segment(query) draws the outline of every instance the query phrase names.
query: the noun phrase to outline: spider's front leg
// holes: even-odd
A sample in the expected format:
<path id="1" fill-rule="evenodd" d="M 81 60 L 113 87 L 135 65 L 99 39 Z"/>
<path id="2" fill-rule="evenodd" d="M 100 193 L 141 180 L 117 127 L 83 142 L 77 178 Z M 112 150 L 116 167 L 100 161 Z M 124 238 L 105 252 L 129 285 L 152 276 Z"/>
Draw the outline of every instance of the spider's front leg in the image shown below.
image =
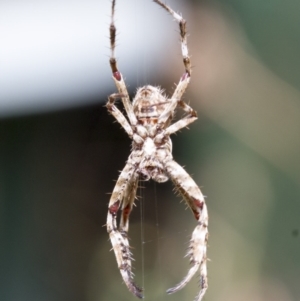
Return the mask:
<path id="1" fill-rule="evenodd" d="M 193 122 L 197 120 L 197 112 L 188 105 L 183 101 L 179 101 L 171 100 L 171 102 L 170 106 L 166 108 L 159 118 L 157 124 L 157 130 L 158 134 L 156 136 L 154 141 L 157 143 L 161 143 L 165 138 L 187 126 Z M 168 119 L 171 118 L 176 108 L 176 106 L 180 106 L 187 114 L 186 116 L 180 119 L 174 123 L 170 125 L 165 129 L 164 130 L 164 126 Z"/>
<path id="2" fill-rule="evenodd" d="M 137 123 L 137 119 L 133 111 L 133 109 L 123 77 L 120 71 L 118 70 L 117 63 L 115 56 L 115 48 L 116 32 L 116 28 L 114 20 L 115 6 L 116 1 L 112 0 L 111 20 L 110 29 L 110 42 L 111 54 L 109 62 L 110 62 L 110 66 L 112 71 L 114 81 L 121 96 L 122 100 L 124 106 L 131 125 L 136 125 Z"/>
<path id="3" fill-rule="evenodd" d="M 125 117 L 120 110 L 116 107 L 114 103 L 117 98 L 121 98 L 123 95 L 115 93 L 111 95 L 110 95 L 107 103 L 106 106 L 108 110 L 115 118 L 121 125 L 129 136 L 131 139 L 133 136 L 133 131 L 131 125 L 130 125 Z"/>
<path id="4" fill-rule="evenodd" d="M 186 21 L 182 16 L 177 13 L 169 6 L 159 0 L 152 0 L 159 5 L 175 18 L 174 19 L 178 22 L 180 31 L 181 46 L 181 50 L 183 59 L 183 63 L 185 68 L 185 72 L 182 76 L 173 94 L 172 99 L 179 100 L 180 100 L 188 85 L 189 84 L 192 70 L 190 57 L 189 54 L 187 43 L 187 38 Z"/>
<path id="5" fill-rule="evenodd" d="M 183 59 L 183 61 L 187 75 L 191 75 L 191 64 L 189 55 L 188 51 L 187 42 L 186 20 L 180 15 L 177 13 L 170 7 L 164 3 L 159 0 L 152 0 L 159 5 L 172 15 L 179 24 L 180 33 L 181 41 L 181 47 Z"/>
<path id="6" fill-rule="evenodd" d="M 207 278 L 206 255 L 208 232 L 208 215 L 204 197 L 199 188 L 194 181 L 180 165 L 173 160 L 170 160 L 164 163 L 165 170 L 173 182 L 177 190 L 181 195 L 189 206 L 198 222 L 198 224 L 193 232 L 190 242 L 189 249 L 187 254 L 190 258 L 190 261 L 192 265 L 188 273 L 181 282 L 174 287 L 167 290 L 167 293 L 173 293 L 183 288 L 191 279 L 198 269 L 200 269 L 200 291 L 196 299 L 197 301 L 201 301 L 202 297 L 203 297 L 208 286 Z"/>
<path id="7" fill-rule="evenodd" d="M 132 256 L 127 236 L 128 230 L 129 217 L 134 201 L 138 184 L 138 176 L 132 163 L 128 162 L 121 173 L 118 179 L 110 199 L 107 220 L 107 228 L 116 258 L 123 280 L 130 291 L 136 296 L 143 299 L 142 290 L 135 284 L 133 280 L 132 266 L 131 264 Z M 117 213 L 122 205 L 122 215 L 119 229 L 117 226 Z"/>

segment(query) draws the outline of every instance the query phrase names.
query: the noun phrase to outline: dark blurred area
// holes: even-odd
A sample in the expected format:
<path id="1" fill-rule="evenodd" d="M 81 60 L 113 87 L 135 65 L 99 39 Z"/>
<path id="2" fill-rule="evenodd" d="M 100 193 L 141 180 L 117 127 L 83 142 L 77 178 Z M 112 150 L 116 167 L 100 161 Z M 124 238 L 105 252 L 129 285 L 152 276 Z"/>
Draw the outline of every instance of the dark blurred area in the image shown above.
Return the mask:
<path id="1" fill-rule="evenodd" d="M 206 196 L 210 219 L 209 230 L 208 264 L 209 286 L 205 300 L 240 301 L 298 301 L 300 297 L 300 218 L 300 92 L 299 71 L 300 35 L 299 2 L 290 0 L 286 2 L 233 1 L 183 1 L 174 3 L 170 0 L 168 4 L 182 13 L 188 21 L 189 38 L 188 42 L 194 68 L 190 86 L 184 98 L 198 112 L 199 120 L 172 138 L 175 160 L 186 168 Z M 31 300 L 56 301 L 135 300 L 122 281 L 105 227 L 108 201 L 116 180 L 130 153 L 130 139 L 104 107 L 108 94 L 115 92 L 107 62 L 100 69 L 112 83 L 100 81 L 98 93 L 82 95 L 76 99 L 76 108 L 68 107 L 20 116 L 4 116 L 0 121 L 0 168 L 1 278 L 0 301 L 22 301 Z M 174 193 L 171 183 L 142 182 L 130 222 L 130 241 L 135 260 L 134 270 L 137 283 L 144 287 L 147 299 L 192 300 L 198 291 L 198 278 L 191 281 L 181 292 L 166 297 L 165 290 L 177 283 L 185 274 L 189 266 L 188 259 L 184 258 L 189 238 L 196 224 L 192 214 Z M 133 66 L 132 75 L 124 73 L 130 94 L 134 95 L 137 86 L 146 84 L 161 85 L 170 95 L 183 70 L 176 24 L 161 10 L 156 11 L 171 24 L 161 30 L 166 35 L 172 35 L 176 48 L 166 46 L 160 56 L 166 59 L 159 62 L 147 52 L 140 56 L 143 63 L 130 61 Z M 152 64 L 157 66 L 157 72 L 146 72 L 142 69 Z M 123 54 L 117 57 L 121 65 L 127 59 Z M 102 42 L 108 45 L 107 36 Z"/>

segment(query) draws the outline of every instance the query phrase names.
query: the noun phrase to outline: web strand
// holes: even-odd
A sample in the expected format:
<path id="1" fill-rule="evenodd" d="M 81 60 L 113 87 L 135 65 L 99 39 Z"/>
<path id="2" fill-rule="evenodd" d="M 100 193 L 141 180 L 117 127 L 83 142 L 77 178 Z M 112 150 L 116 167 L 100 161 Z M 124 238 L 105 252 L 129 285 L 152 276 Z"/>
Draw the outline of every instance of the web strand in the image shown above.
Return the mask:
<path id="1" fill-rule="evenodd" d="M 144 191 L 140 185 L 139 189 L 140 201 L 140 217 L 141 221 L 140 225 L 141 225 L 140 231 L 141 235 L 141 252 L 142 270 L 142 286 L 145 292 L 145 261 L 144 254 L 145 236 L 144 224 L 145 222 L 145 195 Z"/>

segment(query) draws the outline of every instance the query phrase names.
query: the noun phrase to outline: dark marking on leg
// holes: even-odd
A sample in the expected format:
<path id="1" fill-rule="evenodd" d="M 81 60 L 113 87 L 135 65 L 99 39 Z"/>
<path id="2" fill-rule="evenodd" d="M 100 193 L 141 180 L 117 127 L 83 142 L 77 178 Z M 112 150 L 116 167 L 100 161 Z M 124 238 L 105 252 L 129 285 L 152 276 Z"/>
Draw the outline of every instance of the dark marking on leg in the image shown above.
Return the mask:
<path id="1" fill-rule="evenodd" d="M 190 74 L 187 72 L 183 74 L 180 80 L 183 81 L 187 79 L 189 76 L 190 78 Z M 182 60 L 185 62 L 185 59 Z"/>
<path id="2" fill-rule="evenodd" d="M 112 205 L 109 207 L 109 211 L 114 217 L 119 209 L 120 203 L 120 202 L 121 201 L 118 201 L 116 202 Z"/>

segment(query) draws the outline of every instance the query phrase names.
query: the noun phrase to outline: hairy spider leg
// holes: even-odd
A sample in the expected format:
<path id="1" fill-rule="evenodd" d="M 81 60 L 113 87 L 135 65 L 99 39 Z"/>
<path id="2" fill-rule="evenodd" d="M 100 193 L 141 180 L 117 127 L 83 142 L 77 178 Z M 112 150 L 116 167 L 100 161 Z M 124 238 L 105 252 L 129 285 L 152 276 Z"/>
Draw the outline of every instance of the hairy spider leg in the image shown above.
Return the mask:
<path id="1" fill-rule="evenodd" d="M 179 24 L 181 40 L 181 47 L 183 59 L 183 61 L 185 68 L 186 73 L 190 76 L 191 74 L 191 65 L 190 58 L 188 53 L 187 40 L 186 21 L 177 13 L 167 5 L 159 0 L 152 0 L 156 3 L 162 7 L 172 15 Z"/>
<path id="2" fill-rule="evenodd" d="M 142 289 L 135 284 L 133 280 L 132 266 L 131 265 L 132 256 L 127 235 L 128 229 L 128 221 L 132 206 L 135 198 L 138 180 L 134 165 L 130 162 L 128 162 L 122 171 L 117 181 L 110 199 L 107 220 L 107 228 L 116 258 L 123 280 L 130 291 L 139 298 L 143 298 Z M 117 226 L 117 213 L 122 204 L 122 215 L 119 229 Z"/>
<path id="3" fill-rule="evenodd" d="M 121 233 L 126 233 L 126 237 L 127 236 L 129 228 L 129 217 L 136 198 L 136 194 L 138 186 L 139 178 L 138 174 L 135 171 L 131 180 L 128 184 L 128 187 L 125 193 L 123 202 L 122 207 L 122 212 L 119 229 L 123 232 Z"/>
<path id="4" fill-rule="evenodd" d="M 194 214 L 194 215 L 198 222 L 198 224 L 192 234 L 188 251 L 186 255 L 190 257 L 190 262 L 192 265 L 188 273 L 183 279 L 183 280 L 174 287 L 167 290 L 168 294 L 174 293 L 183 288 L 200 268 L 200 292 L 195 300 L 200 301 L 204 295 L 208 285 L 207 277 L 206 256 L 208 233 L 208 215 L 204 197 L 200 190 L 194 181 L 184 169 L 177 163 L 173 160 L 169 160 L 163 164 L 168 174 L 174 184 L 177 191 L 178 191 Z"/>
<path id="5" fill-rule="evenodd" d="M 191 63 L 188 51 L 187 42 L 186 20 L 167 5 L 159 0 L 152 0 L 159 5 L 172 15 L 179 24 L 180 33 L 181 41 L 181 50 L 183 58 L 184 68 L 185 66 L 185 72 L 182 76 L 171 98 L 171 103 L 166 109 L 164 113 L 160 117 L 158 124 L 159 126 L 163 125 L 168 119 L 172 113 L 176 108 L 179 103 L 180 107 L 189 114 L 183 120 L 177 121 L 169 130 L 166 134 L 171 134 L 181 128 L 185 127 L 189 124 L 195 121 L 197 116 L 196 112 L 189 106 L 181 100 L 182 96 L 187 88 L 190 81 L 191 73 Z"/>
<path id="6" fill-rule="evenodd" d="M 115 56 L 115 47 L 116 33 L 116 29 L 114 20 L 115 6 L 116 1 L 114 0 L 112 2 L 111 24 L 110 25 L 110 44 L 111 48 L 110 65 L 113 75 L 113 78 L 120 95 L 121 95 L 122 101 L 128 117 L 131 125 L 135 126 L 137 123 L 137 119 L 134 113 L 133 109 L 123 77 L 117 66 L 117 62 Z"/>
<path id="7" fill-rule="evenodd" d="M 106 105 L 106 107 L 108 110 L 122 126 L 126 132 L 129 136 L 131 139 L 133 136 L 133 131 L 131 126 L 128 122 L 124 115 L 121 112 L 114 104 L 116 99 L 121 98 L 122 95 L 121 95 L 117 93 L 114 93 L 109 96 L 109 99 Z"/>

